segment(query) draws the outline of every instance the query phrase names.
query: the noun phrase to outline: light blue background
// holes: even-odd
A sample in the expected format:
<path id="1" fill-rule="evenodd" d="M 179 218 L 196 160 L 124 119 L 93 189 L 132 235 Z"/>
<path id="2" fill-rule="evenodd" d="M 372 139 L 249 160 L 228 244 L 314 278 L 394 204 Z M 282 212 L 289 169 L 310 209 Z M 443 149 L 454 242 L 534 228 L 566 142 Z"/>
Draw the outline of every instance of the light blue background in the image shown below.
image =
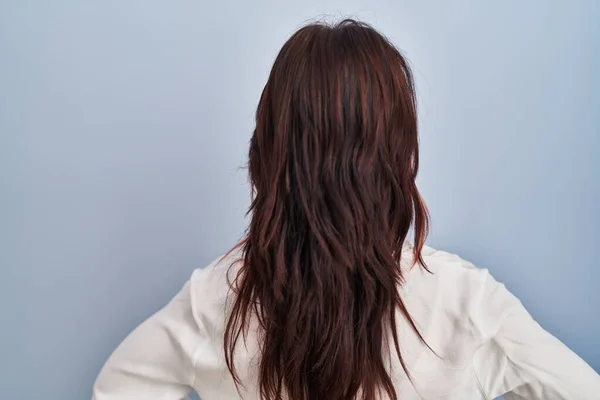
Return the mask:
<path id="1" fill-rule="evenodd" d="M 596 1 L 353 1 L 349 0 L 260 1 L 67 1 L 1 0 L 0 5 L 0 285 L 0 398 L 73 400 L 89 398 L 93 380 L 110 352 L 132 328 L 168 301 L 179 289 L 194 268 L 203 266 L 234 244 L 244 229 L 248 194 L 244 171 L 239 169 L 244 163 L 256 103 L 278 49 L 299 24 L 315 16 L 355 16 L 374 24 L 402 48 L 414 66 L 419 95 L 423 161 L 419 183 L 433 215 L 432 246 L 459 253 L 492 273 L 520 297 L 538 321 L 600 371 L 600 209 L 600 3 Z"/>

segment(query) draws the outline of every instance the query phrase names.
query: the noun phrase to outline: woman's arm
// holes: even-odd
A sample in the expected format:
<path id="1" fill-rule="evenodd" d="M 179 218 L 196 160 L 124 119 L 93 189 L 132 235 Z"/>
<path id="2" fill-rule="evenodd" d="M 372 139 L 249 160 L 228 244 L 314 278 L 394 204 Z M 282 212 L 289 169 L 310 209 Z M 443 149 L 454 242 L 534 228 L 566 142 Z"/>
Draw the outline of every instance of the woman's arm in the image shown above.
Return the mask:
<path id="1" fill-rule="evenodd" d="M 474 359 L 474 369 L 482 389 L 490 399 L 505 394 L 505 399 L 550 400 L 587 400 L 600 399 L 600 377 L 593 369 L 555 337 L 544 330 L 529 314 L 518 299 L 509 292 L 504 286 L 487 275 L 478 304 L 474 311 L 473 319 L 475 328 L 484 339 L 483 345 L 477 352 Z"/>
<path id="2" fill-rule="evenodd" d="M 194 370 L 195 350 L 199 329 L 192 312 L 190 297 L 190 283 L 188 282 L 174 299 L 164 308 L 137 327 L 119 346 L 110 357 L 104 366 L 94 385 L 92 399 L 97 400 L 153 399 L 170 400 L 180 400 L 185 399 L 194 383 Z"/>

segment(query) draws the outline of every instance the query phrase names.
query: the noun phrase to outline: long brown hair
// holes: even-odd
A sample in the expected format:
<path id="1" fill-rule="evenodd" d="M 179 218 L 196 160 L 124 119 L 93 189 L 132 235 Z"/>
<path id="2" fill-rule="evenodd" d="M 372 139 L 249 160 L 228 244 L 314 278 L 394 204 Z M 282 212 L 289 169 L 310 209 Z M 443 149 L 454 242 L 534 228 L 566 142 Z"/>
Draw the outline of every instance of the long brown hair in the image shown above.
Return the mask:
<path id="1" fill-rule="evenodd" d="M 302 27 L 286 42 L 276 59 L 258 105 L 255 128 L 249 148 L 249 174 L 253 192 L 248 233 L 242 242 L 243 262 L 233 284 L 235 297 L 225 331 L 225 356 L 228 367 L 238 386 L 242 384 L 234 366 L 234 351 L 241 337 L 245 339 L 251 317 L 258 320 L 260 344 L 259 388 L 261 399 L 321 400 L 376 399 L 384 392 L 392 399 L 398 398 L 383 355 L 393 347 L 406 373 L 396 329 L 396 311 L 400 310 L 416 330 L 397 289 L 404 282 L 400 262 L 403 246 L 412 224 L 414 230 L 413 257 L 423 265 L 421 250 L 427 233 L 428 213 L 415 184 L 419 160 L 415 92 L 410 68 L 398 50 L 384 37 L 368 25 L 352 20 L 345 20 L 333 26 L 317 23 Z M 387 343 L 390 331 L 394 343 Z"/>

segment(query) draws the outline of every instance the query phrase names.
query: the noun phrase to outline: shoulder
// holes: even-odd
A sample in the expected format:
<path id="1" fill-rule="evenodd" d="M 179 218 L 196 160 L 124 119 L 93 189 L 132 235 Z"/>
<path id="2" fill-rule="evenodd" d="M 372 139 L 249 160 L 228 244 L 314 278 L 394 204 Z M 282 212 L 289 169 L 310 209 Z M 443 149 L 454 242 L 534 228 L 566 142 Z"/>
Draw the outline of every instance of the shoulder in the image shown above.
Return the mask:
<path id="1" fill-rule="evenodd" d="M 487 269 L 478 268 L 472 263 L 455 254 L 425 246 L 421 254 L 425 265 L 414 264 L 406 278 L 406 287 L 401 289 L 402 295 L 416 315 L 417 319 L 421 319 L 423 324 L 433 324 L 446 331 L 452 331 L 455 336 L 471 337 L 479 335 L 474 328 L 473 324 L 482 300 L 483 291 L 486 284 L 491 278 Z"/>
<path id="2" fill-rule="evenodd" d="M 194 270 L 189 281 L 190 293 L 190 297 L 193 313 L 206 329 L 213 330 L 220 330 L 219 326 L 223 324 L 225 315 L 228 297 L 231 291 L 231 283 L 235 278 L 241 264 L 242 258 L 241 251 L 235 250 L 219 257 L 205 267 Z"/>
<path id="3" fill-rule="evenodd" d="M 242 254 L 240 250 L 234 250 L 217 258 L 205 267 L 198 268 L 194 270 L 190 279 L 191 285 L 194 287 L 200 287 L 207 290 L 215 290 L 219 291 L 223 288 L 220 286 L 229 286 L 229 282 L 234 279 L 242 260 Z"/>
<path id="4" fill-rule="evenodd" d="M 409 285 L 414 284 L 425 283 L 434 284 L 447 295 L 455 294 L 457 298 L 466 298 L 476 296 L 479 294 L 484 284 L 489 277 L 489 270 L 477 267 L 472 263 L 453 253 L 435 249 L 428 246 L 424 246 L 421 253 L 425 266 L 416 265 L 412 268 L 409 279 L 416 282 L 409 282 Z"/>
<path id="5" fill-rule="evenodd" d="M 437 317 L 443 316 L 444 320 L 454 326 L 461 326 L 473 336 L 480 340 L 484 340 L 495 334 L 503 320 L 512 312 L 522 308 L 520 301 L 500 282 L 496 281 L 487 269 L 478 267 L 456 254 L 434 249 L 430 247 L 423 247 L 422 256 L 425 264 L 430 273 L 416 264 L 407 280 L 409 297 L 413 297 L 415 302 L 419 304 L 424 304 L 426 308 L 433 310 Z"/>
<path id="6" fill-rule="evenodd" d="M 426 265 L 433 273 L 457 283 L 464 285 L 474 285 L 479 288 L 485 281 L 489 274 L 488 270 L 475 265 L 471 262 L 461 257 L 460 255 L 426 246 L 422 250 L 424 260 Z"/>

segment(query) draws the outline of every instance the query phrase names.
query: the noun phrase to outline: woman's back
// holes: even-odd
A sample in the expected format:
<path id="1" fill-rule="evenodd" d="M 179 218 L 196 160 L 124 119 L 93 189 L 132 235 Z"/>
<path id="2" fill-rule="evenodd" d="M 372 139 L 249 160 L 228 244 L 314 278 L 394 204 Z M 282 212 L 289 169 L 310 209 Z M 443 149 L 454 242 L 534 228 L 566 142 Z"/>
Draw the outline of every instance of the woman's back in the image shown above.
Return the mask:
<path id="1" fill-rule="evenodd" d="M 505 399 L 600 399 L 600 377 L 577 356 L 533 321 L 519 302 L 485 270 L 479 269 L 455 255 L 425 247 L 423 257 L 432 274 L 417 266 L 411 267 L 409 250 L 403 267 L 407 272 L 407 284 L 399 289 L 410 313 L 427 343 L 436 354 L 426 347 L 405 319 L 398 318 L 397 328 L 404 358 L 413 381 L 409 380 L 395 357 L 391 357 L 391 376 L 400 399 L 441 399 L 464 400 L 491 399 L 509 392 Z M 96 383 L 94 400 L 141 399 L 181 400 L 192 387 L 204 399 L 259 399 L 257 376 L 260 357 L 259 328 L 255 323 L 248 332 L 247 347 L 240 347 L 236 353 L 237 369 L 242 382 L 239 393 L 225 362 L 223 344 L 227 306 L 231 301 L 229 278 L 239 269 L 239 252 L 235 252 L 203 269 L 196 270 L 181 292 L 164 308 L 143 324 L 126 339 L 108 361 Z"/>

